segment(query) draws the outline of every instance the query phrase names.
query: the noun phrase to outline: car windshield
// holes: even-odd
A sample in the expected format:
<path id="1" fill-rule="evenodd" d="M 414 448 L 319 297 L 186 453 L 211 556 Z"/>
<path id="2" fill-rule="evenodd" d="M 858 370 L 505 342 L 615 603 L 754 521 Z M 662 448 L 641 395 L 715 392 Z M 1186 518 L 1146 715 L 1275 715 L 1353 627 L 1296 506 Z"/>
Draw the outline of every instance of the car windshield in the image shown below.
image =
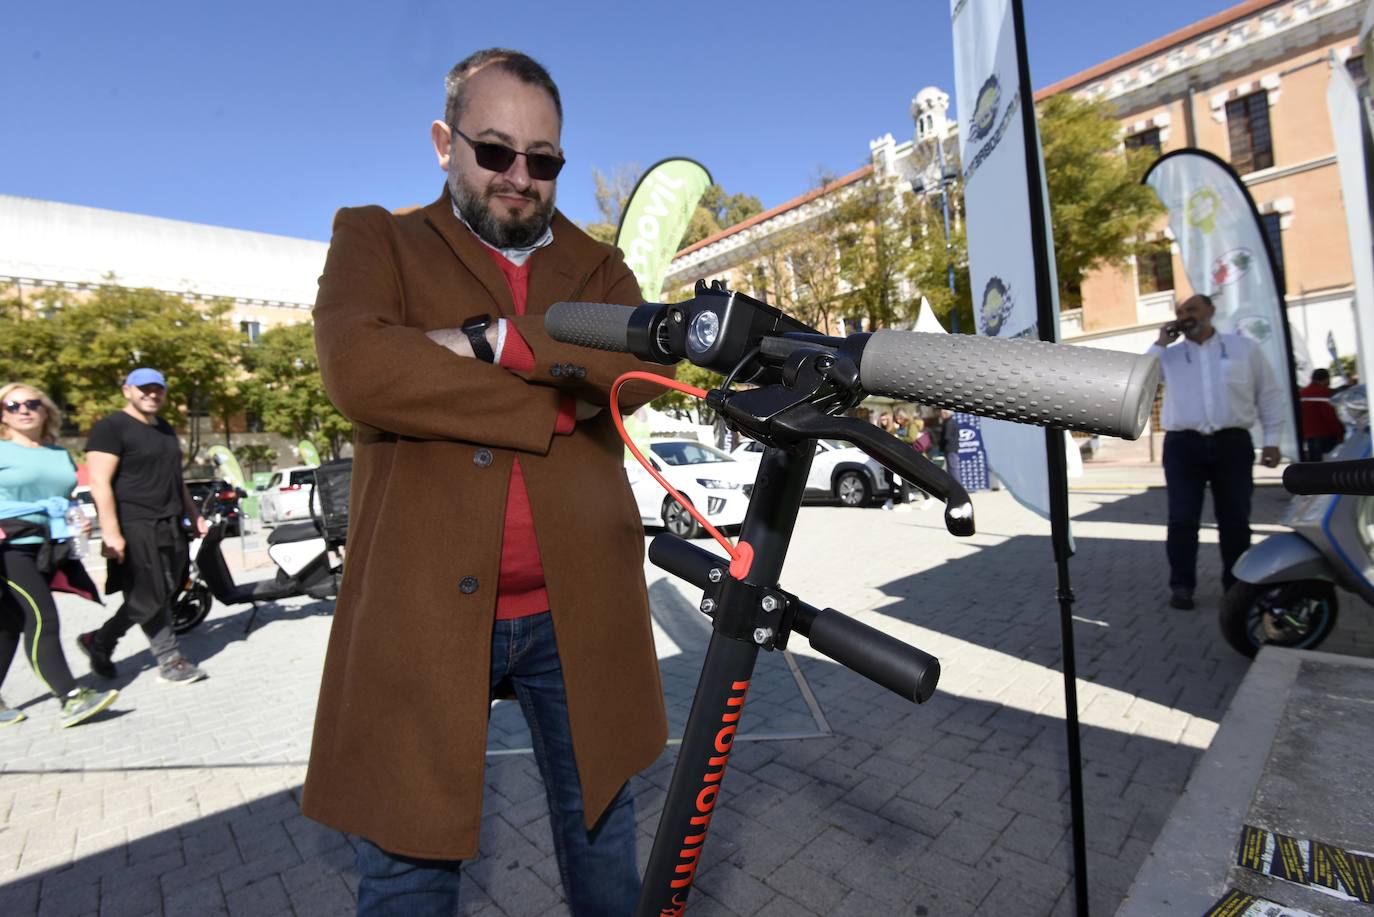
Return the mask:
<path id="1" fill-rule="evenodd" d="M 843 449 L 851 447 L 849 443 L 841 440 L 831 439 L 823 439 L 818 442 L 828 449 L 833 450 Z"/>
<path id="2" fill-rule="evenodd" d="M 677 466 L 695 464 L 729 462 L 736 461 L 732 457 L 712 447 L 693 442 L 662 442 L 651 444 L 650 449 L 669 466 Z"/>

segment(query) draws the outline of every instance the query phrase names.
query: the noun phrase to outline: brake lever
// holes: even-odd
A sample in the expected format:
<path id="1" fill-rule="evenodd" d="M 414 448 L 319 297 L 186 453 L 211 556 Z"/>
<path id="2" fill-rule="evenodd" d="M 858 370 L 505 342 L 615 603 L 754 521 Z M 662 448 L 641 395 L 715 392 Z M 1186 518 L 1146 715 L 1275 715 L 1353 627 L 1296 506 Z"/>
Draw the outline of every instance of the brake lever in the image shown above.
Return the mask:
<path id="1" fill-rule="evenodd" d="M 771 433 L 775 441 L 783 442 L 807 439 L 837 439 L 852 443 L 891 471 L 916 484 L 945 503 L 945 525 L 951 534 L 964 537 L 975 533 L 973 505 L 967 492 L 952 476 L 916 451 L 909 445 L 877 427 L 861 420 L 824 414 L 809 403 L 801 403 L 788 408 L 772 418 Z"/>

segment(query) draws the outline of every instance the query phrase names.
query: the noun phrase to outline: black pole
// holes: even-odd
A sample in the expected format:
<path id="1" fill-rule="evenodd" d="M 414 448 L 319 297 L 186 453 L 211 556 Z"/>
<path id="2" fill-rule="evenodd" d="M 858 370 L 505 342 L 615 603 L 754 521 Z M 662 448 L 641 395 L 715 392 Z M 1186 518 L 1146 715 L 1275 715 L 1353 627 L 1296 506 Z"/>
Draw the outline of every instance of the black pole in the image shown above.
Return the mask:
<path id="1" fill-rule="evenodd" d="M 1067 474 L 1063 428 L 1048 427 L 1045 432 L 1051 534 L 1057 572 L 1057 598 L 1059 603 L 1074 862 L 1075 893 L 1078 916 L 1087 917 L 1089 910 L 1081 752 L 1076 690 L 1076 665 L 1072 616 L 1073 596 L 1068 563 L 1073 551 L 1069 527 Z M 1038 330 L 1041 340 L 1054 341 L 1057 326 L 1056 301 L 1050 270 L 1052 256 L 1047 229 L 1049 210 L 1043 192 L 1044 188 L 1021 0 L 1010 0 L 1018 65 L 1018 82 L 1023 128 L 1032 250 L 1034 259 Z"/>

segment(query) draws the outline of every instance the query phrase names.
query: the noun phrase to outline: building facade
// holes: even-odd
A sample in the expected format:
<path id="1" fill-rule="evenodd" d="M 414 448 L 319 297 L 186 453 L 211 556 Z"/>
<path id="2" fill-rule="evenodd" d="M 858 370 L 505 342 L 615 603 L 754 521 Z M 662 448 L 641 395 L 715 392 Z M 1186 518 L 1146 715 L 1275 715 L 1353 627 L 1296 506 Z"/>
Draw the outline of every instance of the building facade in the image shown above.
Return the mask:
<path id="1" fill-rule="evenodd" d="M 1356 353 L 1352 272 L 1326 97 L 1331 66 L 1344 66 L 1361 82 L 1365 73 L 1356 40 L 1364 5 L 1358 0 L 1249 0 L 1038 91 L 1037 101 L 1062 92 L 1111 102 L 1120 116 L 1123 146 L 1148 147 L 1161 154 L 1183 147 L 1200 147 L 1233 164 L 1254 197 L 1285 276 L 1290 326 L 1309 346 L 1316 365 L 1326 365 L 1325 343 L 1329 333 L 1341 356 Z M 682 291 L 698 278 L 720 279 L 745 292 L 759 291 L 760 265 L 770 253 L 820 218 L 837 197 L 860 182 L 888 182 L 894 194 L 918 193 L 936 208 L 957 174 L 958 126 L 947 117 L 948 95 L 934 87 L 920 91 L 911 103 L 912 138 L 898 143 L 890 133 L 870 143 L 870 164 L 823 188 L 814 190 L 681 251 L 672 263 L 664 291 Z M 1095 272 L 1085 279 L 1082 307 L 1061 314 L 1061 338 L 1067 342 L 1134 351 L 1146 349 L 1178 300 L 1192 294 L 1164 220 L 1159 221 L 1154 254 Z"/>

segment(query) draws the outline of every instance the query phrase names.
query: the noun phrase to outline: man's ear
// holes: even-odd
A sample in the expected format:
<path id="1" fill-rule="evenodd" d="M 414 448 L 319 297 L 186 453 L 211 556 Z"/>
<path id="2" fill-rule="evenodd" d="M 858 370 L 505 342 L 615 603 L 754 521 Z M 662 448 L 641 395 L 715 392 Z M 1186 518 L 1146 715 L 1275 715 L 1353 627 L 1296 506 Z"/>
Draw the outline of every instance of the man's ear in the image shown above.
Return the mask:
<path id="1" fill-rule="evenodd" d="M 452 133 L 448 125 L 443 120 L 435 120 L 431 126 L 431 137 L 441 170 L 449 171 L 452 143 Z"/>

